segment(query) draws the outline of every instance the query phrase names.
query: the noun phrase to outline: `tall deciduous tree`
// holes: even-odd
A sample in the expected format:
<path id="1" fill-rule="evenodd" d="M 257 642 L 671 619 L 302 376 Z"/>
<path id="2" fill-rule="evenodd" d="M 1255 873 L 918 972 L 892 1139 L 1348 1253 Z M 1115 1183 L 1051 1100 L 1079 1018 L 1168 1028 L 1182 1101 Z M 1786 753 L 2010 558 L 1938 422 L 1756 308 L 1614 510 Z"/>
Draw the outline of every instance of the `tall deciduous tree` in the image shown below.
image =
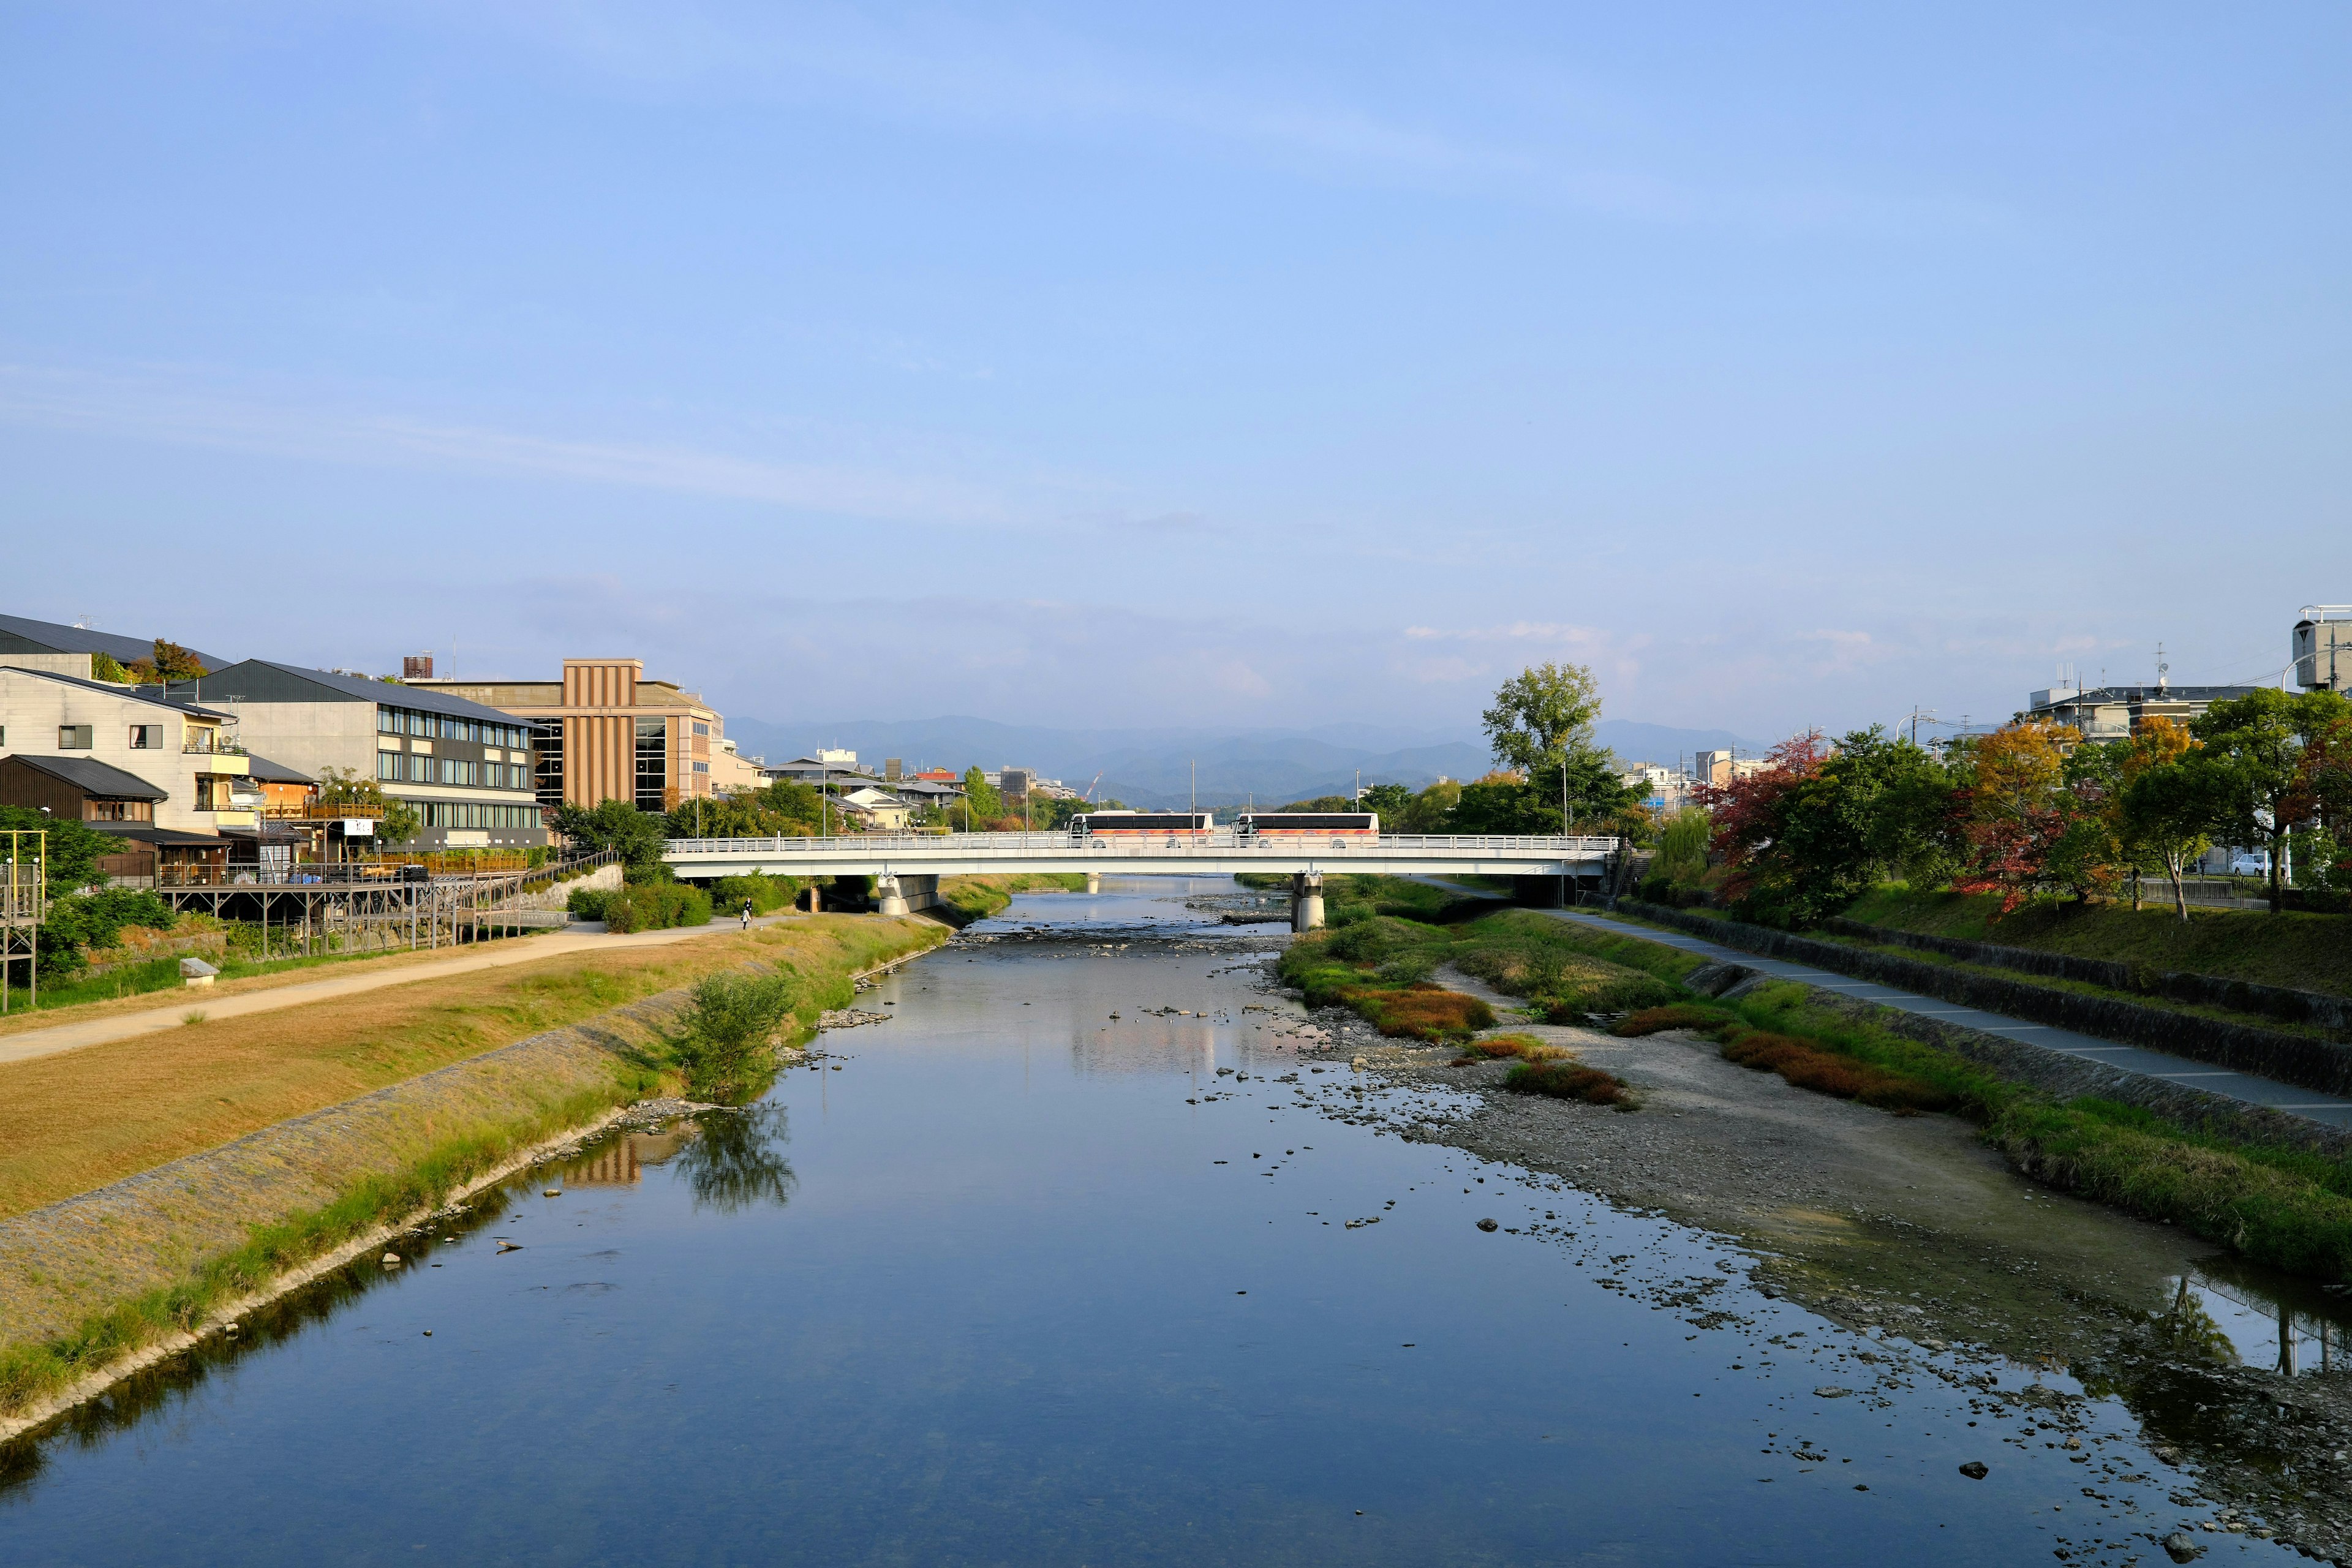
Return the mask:
<path id="1" fill-rule="evenodd" d="M 2116 822 L 2126 852 L 2154 860 L 2168 875 L 2179 920 L 2188 921 L 2184 882 L 2185 870 L 2210 844 L 2209 834 L 2228 811 L 2231 783 L 2229 768 L 2201 752 L 2173 752 L 2167 760 L 2149 761 L 2132 770 L 2119 795 Z"/>
<path id="2" fill-rule="evenodd" d="M 966 822 L 976 827 L 992 824 L 1005 815 L 1005 809 L 999 791 L 987 783 L 982 769 L 976 764 L 968 769 L 962 780 Z"/>
<path id="3" fill-rule="evenodd" d="M 2307 747 L 2315 739 L 2331 734 L 2347 712 L 2344 697 L 2321 689 L 2296 696 L 2263 688 L 2241 698 L 2215 702 L 2190 725 L 2221 775 L 2226 802 L 2217 831 L 2237 844 L 2269 851 L 2269 903 L 2274 914 L 2284 906 L 2284 850 L 2288 834 L 2297 821 Z"/>
<path id="4" fill-rule="evenodd" d="M 1556 770 L 1564 759 L 1595 753 L 1591 729 L 1602 709 L 1597 680 L 1587 667 L 1548 663 L 1530 668 L 1504 683 L 1496 692 L 1493 704 L 1481 718 L 1496 760 L 1508 768 L 1531 776 L 1548 766 Z"/>

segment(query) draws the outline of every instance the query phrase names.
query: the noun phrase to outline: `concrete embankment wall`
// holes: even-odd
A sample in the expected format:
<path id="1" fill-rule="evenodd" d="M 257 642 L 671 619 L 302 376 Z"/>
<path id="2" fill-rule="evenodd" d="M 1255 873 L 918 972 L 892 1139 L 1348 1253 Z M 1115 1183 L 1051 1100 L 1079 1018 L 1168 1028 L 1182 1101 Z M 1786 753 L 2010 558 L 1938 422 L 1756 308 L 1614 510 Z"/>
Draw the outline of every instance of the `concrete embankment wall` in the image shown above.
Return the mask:
<path id="1" fill-rule="evenodd" d="M 2352 1094 L 2352 1045 L 2239 1025 L 2110 998 L 2083 995 L 2011 979 L 1954 969 L 1890 952 L 1859 949 L 1632 900 L 1619 900 L 1619 910 L 1744 951 L 1875 981 L 1937 998 L 2116 1041 L 2137 1045 L 2332 1094 Z"/>
<path id="2" fill-rule="evenodd" d="M 2188 972 L 2158 971 L 2149 966 L 1956 939 L 1861 922 L 1839 917 L 1824 922 L 1825 930 L 1861 940 L 1934 952 L 1965 962 L 2158 996 L 2175 1001 L 2260 1015 L 2352 1035 L 2352 998 Z"/>

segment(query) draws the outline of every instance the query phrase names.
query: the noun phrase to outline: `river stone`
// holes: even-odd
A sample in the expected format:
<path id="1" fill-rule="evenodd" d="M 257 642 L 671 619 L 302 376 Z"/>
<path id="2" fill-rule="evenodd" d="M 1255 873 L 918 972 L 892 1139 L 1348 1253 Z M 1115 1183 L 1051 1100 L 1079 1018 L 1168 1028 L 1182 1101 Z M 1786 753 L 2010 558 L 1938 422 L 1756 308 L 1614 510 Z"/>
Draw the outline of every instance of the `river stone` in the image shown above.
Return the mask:
<path id="1" fill-rule="evenodd" d="M 1959 1473 L 1972 1479 L 1984 1479 L 1989 1473 L 1989 1467 L 1979 1461 L 1969 1461 L 1958 1467 Z"/>
<path id="2" fill-rule="evenodd" d="M 2166 1538 L 2161 1543 L 2168 1553 L 2177 1563 L 2188 1563 L 2199 1556 L 2203 1549 L 2185 1532 L 2177 1531 Z"/>
<path id="3" fill-rule="evenodd" d="M 1827 1399 L 1832 1399 L 1849 1396 L 1851 1390 L 1832 1385 L 1823 1385 L 1818 1387 L 1813 1391 L 1816 1396 Z"/>
<path id="4" fill-rule="evenodd" d="M 1495 1232 L 1498 1227 L 1498 1222 L 1492 1218 L 1482 1218 L 1476 1222 L 1477 1228 L 1484 1232 Z"/>
<path id="5" fill-rule="evenodd" d="M 381 1262 L 384 1266 L 389 1267 L 397 1266 L 401 1261 L 399 1256 L 394 1253 L 388 1252 L 382 1257 Z"/>

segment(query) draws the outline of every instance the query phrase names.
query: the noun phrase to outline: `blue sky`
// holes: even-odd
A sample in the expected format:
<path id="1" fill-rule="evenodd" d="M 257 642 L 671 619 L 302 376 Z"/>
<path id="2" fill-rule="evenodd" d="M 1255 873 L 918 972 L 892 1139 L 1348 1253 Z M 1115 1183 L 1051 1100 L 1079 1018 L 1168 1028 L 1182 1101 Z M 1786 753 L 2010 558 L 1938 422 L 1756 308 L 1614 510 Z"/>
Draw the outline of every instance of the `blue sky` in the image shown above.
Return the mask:
<path id="1" fill-rule="evenodd" d="M 1979 720 L 2014 709 L 2061 664 L 2147 679 L 2161 640 L 2178 681 L 2275 673 L 2298 605 L 2352 599 L 2348 15 L 2338 5 L 1863 7 L 1227 6 L 48 5 L 0 14 L 0 443 L 7 611 L 320 664 L 382 669 L 423 647 L 470 674 L 538 674 L 565 654 L 635 653 L 735 712 L 772 719 L 970 713 L 1029 723 L 1372 723 L 1465 733 L 1498 678 L 1543 658 L 1593 663 L 1615 717 L 1765 734 L 1891 720 L 1915 702 Z"/>

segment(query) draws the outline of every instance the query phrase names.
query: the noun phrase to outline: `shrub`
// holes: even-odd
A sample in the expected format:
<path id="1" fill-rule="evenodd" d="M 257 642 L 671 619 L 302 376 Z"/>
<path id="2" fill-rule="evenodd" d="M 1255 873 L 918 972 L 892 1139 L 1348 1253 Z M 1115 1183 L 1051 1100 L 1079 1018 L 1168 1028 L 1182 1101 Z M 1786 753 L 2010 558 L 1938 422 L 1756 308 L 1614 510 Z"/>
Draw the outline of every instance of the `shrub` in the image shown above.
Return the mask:
<path id="1" fill-rule="evenodd" d="M 1642 1037 L 1671 1029 L 1685 1029 L 1706 1032 L 1738 1021 L 1728 1011 L 1685 1003 L 1649 1007 L 1636 1012 L 1612 1026 L 1610 1033 L 1625 1037 Z"/>
<path id="2" fill-rule="evenodd" d="M 573 918 L 589 921 L 602 921 L 605 919 L 607 903 L 612 895 L 604 889 L 573 889 L 567 896 L 566 909 Z"/>
<path id="3" fill-rule="evenodd" d="M 1493 1026 L 1496 1018 L 1485 1001 L 1424 982 L 1392 990 L 1362 985 L 1342 986 L 1338 991 L 1339 999 L 1348 1004 L 1387 1036 L 1415 1037 L 1433 1042 L 1465 1037 Z"/>
<path id="4" fill-rule="evenodd" d="M 799 885 L 793 879 L 772 877 L 759 871 L 749 875 L 719 879 L 710 889 L 711 902 L 718 910 L 730 914 L 740 911 L 748 900 L 756 915 L 791 905 L 798 896 Z"/>
<path id="5" fill-rule="evenodd" d="M 1678 989 L 1647 974 L 1626 973 L 1569 988 L 1545 1001 L 1548 1020 L 1556 1023 L 1576 1022 L 1587 1014 L 1638 1011 L 1673 1004 Z"/>
<path id="6" fill-rule="evenodd" d="M 1631 1110 L 1634 1105 L 1622 1081 L 1605 1072 L 1569 1059 L 1550 1059 L 1516 1064 L 1506 1076 L 1505 1088 L 1519 1092 L 1538 1094 Z"/>
<path id="7" fill-rule="evenodd" d="M 606 896 L 603 915 L 610 931 L 626 932 L 701 925 L 709 922 L 713 913 L 709 897 L 698 889 L 674 882 L 627 886 Z"/>
<path id="8" fill-rule="evenodd" d="M 1860 1061 L 1823 1051 L 1811 1042 L 1765 1030 L 1741 1034 L 1722 1047 L 1724 1058 L 1751 1069 L 1775 1071 L 1791 1085 L 1902 1112 L 1950 1110 L 1956 1102 L 1954 1097 L 1933 1085 L 1896 1075 Z"/>
<path id="9" fill-rule="evenodd" d="M 1495 1036 L 1471 1041 L 1464 1047 L 1465 1056 L 1493 1058 L 1519 1058 L 1530 1060 L 1550 1059 L 1570 1055 L 1563 1047 L 1546 1045 L 1525 1034 L 1513 1033 Z"/>
<path id="10" fill-rule="evenodd" d="M 670 1041 L 672 1058 L 686 1072 L 696 1093 L 728 1096 L 740 1091 L 772 1065 L 779 1032 L 798 1005 L 797 987 L 782 973 L 747 974 L 737 973 L 710 975 L 695 984 L 680 1033 Z"/>

